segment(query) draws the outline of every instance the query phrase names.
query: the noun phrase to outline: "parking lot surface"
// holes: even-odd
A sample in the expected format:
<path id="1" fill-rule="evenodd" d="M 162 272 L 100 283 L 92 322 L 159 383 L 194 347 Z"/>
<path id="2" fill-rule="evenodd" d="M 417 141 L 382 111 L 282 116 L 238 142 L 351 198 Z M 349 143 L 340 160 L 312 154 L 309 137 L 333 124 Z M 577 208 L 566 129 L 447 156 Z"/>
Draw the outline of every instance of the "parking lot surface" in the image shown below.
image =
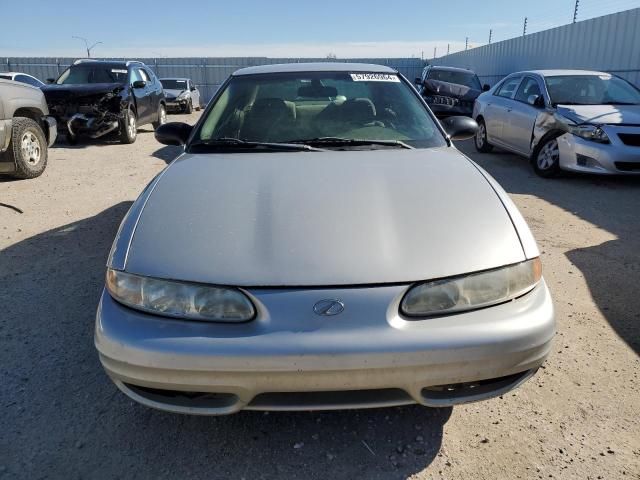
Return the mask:
<path id="1" fill-rule="evenodd" d="M 413 407 L 337 412 L 283 413 L 242 412 L 228 417 L 187 417 L 152 410 L 133 403 L 120 393 L 103 372 L 93 345 L 94 314 L 102 286 L 107 253 L 121 219 L 142 188 L 180 152 L 178 148 L 158 145 L 150 128 L 142 128 L 134 145 L 102 140 L 70 147 L 61 142 L 50 150 L 49 164 L 43 176 L 29 181 L 0 180 L 0 405 L 0 478 L 368 478 L 471 479 L 521 478 L 640 479 L 640 178 L 566 177 L 546 181 L 535 176 L 525 160 L 506 153 L 478 155 L 468 141 L 459 147 L 493 175 L 511 195 L 532 228 L 542 252 L 544 273 L 555 300 L 559 330 L 551 358 L 533 379 L 514 392 L 486 402 L 445 409 Z M 170 120 L 196 121 L 198 114 L 171 116 Z"/>

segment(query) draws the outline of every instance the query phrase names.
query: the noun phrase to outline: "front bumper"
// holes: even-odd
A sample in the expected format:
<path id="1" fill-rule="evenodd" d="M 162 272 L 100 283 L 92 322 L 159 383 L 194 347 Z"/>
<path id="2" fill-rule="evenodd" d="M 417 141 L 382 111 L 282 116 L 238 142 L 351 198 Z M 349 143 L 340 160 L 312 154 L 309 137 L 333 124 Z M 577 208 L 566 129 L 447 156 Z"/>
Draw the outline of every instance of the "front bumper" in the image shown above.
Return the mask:
<path id="1" fill-rule="evenodd" d="M 620 134 L 640 135 L 640 126 L 605 126 L 604 129 L 610 140 L 609 144 L 598 143 L 567 133 L 558 138 L 560 157 L 560 167 L 565 170 L 587 173 L 629 175 L 640 175 L 640 146 L 628 145 L 621 140 Z"/>
<path id="2" fill-rule="evenodd" d="M 176 320 L 150 315 L 123 307 L 104 292 L 97 311 L 95 343 L 105 370 L 122 391 L 140 403 L 173 412 L 199 414 L 225 414 L 244 409 L 280 409 L 284 410 L 367 407 L 417 403 L 429 406 L 444 406 L 479 400 L 502 394 L 529 378 L 544 361 L 549 352 L 555 329 L 553 308 L 547 287 L 543 280 L 532 292 L 518 299 L 501 305 L 462 314 L 416 321 L 403 318 L 398 313 L 398 306 L 408 286 L 394 286 L 342 289 L 255 289 L 248 292 L 258 310 L 257 320 L 241 324 L 219 324 Z M 316 316 L 312 310 L 313 304 L 322 298 L 341 298 L 346 311 L 333 317 Z M 455 391 L 457 385 L 497 378 L 495 382 Z"/>
<path id="3" fill-rule="evenodd" d="M 188 97 L 183 99 L 166 99 L 166 106 L 168 111 L 182 110 L 186 109 L 188 101 Z"/>

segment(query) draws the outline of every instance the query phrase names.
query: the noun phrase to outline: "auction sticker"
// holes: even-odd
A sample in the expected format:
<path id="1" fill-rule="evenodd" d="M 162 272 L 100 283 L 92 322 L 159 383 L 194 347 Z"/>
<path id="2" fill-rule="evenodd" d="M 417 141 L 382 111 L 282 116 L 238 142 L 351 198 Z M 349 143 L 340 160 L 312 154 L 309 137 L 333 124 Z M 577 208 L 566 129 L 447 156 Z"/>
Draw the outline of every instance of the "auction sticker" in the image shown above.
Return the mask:
<path id="1" fill-rule="evenodd" d="M 111 69 L 111 72 L 114 73 L 121 73 L 126 74 L 127 72 L 127 70 L 125 69 Z"/>
<path id="2" fill-rule="evenodd" d="M 364 81 L 383 82 L 394 82 L 399 83 L 400 81 L 399 77 L 395 74 L 375 73 L 350 73 L 352 80 L 360 82 Z"/>

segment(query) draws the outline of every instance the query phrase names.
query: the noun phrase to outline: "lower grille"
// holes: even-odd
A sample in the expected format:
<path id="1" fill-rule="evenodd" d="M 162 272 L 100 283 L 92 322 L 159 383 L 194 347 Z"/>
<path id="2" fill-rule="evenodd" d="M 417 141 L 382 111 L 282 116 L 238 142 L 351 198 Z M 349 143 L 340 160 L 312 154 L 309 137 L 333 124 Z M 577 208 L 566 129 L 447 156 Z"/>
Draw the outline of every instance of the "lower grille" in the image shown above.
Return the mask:
<path id="1" fill-rule="evenodd" d="M 634 146 L 640 146 L 640 134 L 619 133 L 618 135 L 620 139 L 625 145 Z"/>
<path id="2" fill-rule="evenodd" d="M 640 161 L 636 162 L 615 162 L 615 165 L 618 170 L 623 171 L 640 171 Z"/>

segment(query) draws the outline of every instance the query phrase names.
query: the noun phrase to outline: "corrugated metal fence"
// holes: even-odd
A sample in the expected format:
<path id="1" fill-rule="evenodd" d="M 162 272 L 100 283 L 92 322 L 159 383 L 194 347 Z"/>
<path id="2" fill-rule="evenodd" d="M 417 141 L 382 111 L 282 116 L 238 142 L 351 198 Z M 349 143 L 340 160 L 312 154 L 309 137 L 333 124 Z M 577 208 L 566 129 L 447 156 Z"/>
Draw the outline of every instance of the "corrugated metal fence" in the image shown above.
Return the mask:
<path id="1" fill-rule="evenodd" d="M 600 17 L 480 47 L 430 60 L 434 64 L 474 69 L 484 83 L 494 84 L 505 76 L 516 71 L 536 69 L 583 69 L 607 71 L 625 78 L 635 84 L 640 86 L 640 8 Z"/>
<path id="2" fill-rule="evenodd" d="M 232 57 L 224 58 L 202 57 L 193 57 L 189 58 L 137 58 L 152 68 L 159 77 L 184 77 L 191 78 L 201 91 L 204 100 L 208 101 L 225 79 L 236 70 L 249 66 L 282 63 L 319 62 L 330 61 L 368 63 L 386 65 L 396 69 L 411 81 L 420 74 L 425 64 L 421 59 L 413 58 L 397 58 L 345 59 L 283 58 L 249 57 Z M 14 58 L 8 57 L 0 65 L 0 71 L 18 71 L 27 73 L 43 80 L 50 78 L 55 78 L 77 59 L 73 58 Z"/>

